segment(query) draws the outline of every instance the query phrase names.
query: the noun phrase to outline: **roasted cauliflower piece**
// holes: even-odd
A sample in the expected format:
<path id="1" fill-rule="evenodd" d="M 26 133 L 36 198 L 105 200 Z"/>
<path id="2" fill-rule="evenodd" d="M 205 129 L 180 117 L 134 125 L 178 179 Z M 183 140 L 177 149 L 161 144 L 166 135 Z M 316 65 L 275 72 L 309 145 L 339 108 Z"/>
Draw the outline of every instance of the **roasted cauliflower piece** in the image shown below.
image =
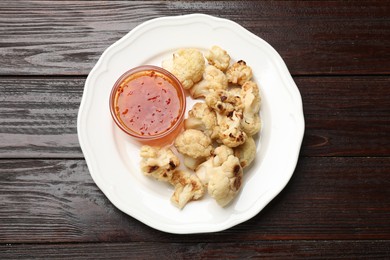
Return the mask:
<path id="1" fill-rule="evenodd" d="M 219 147 L 215 148 L 213 155 L 206 161 L 199 165 L 196 169 L 196 174 L 204 185 L 207 186 L 211 175 L 213 172 L 212 168 L 213 169 L 222 165 L 227 159 L 230 155 L 233 155 L 233 149 L 224 145 L 220 145 Z"/>
<path id="2" fill-rule="evenodd" d="M 230 83 L 237 84 L 241 86 L 252 78 L 252 71 L 251 67 L 247 66 L 245 61 L 241 60 L 233 64 L 227 69 L 226 74 L 227 78 Z"/>
<path id="3" fill-rule="evenodd" d="M 212 65 L 219 69 L 219 70 L 224 71 L 229 67 L 230 61 L 230 57 L 228 53 L 223 49 L 218 46 L 212 46 L 212 47 L 209 51 L 205 53 L 205 57 L 210 65 Z"/>
<path id="4" fill-rule="evenodd" d="M 205 160 L 209 156 L 211 155 L 213 148 L 211 144 L 212 142 L 211 138 L 199 130 L 193 129 L 188 129 L 178 135 L 175 140 L 174 145 L 176 148 L 185 158 L 184 163 L 188 168 L 193 169 L 201 162 Z"/>
<path id="5" fill-rule="evenodd" d="M 185 166 L 189 169 L 194 170 L 202 163 L 206 160 L 206 157 L 202 157 L 194 158 L 184 155 L 183 162 Z"/>
<path id="6" fill-rule="evenodd" d="M 204 97 L 212 90 L 225 89 L 228 87 L 228 81 L 226 75 L 219 69 L 211 65 L 210 65 L 205 68 L 205 70 L 203 74 L 203 79 L 190 88 L 190 93 L 193 98 L 197 98 Z"/>
<path id="7" fill-rule="evenodd" d="M 243 119 L 241 122 L 241 127 L 242 129 L 247 135 L 252 136 L 258 133 L 261 129 L 261 119 L 259 114 L 254 114 L 253 116 L 249 117 L 248 116 L 243 118 Z"/>
<path id="8" fill-rule="evenodd" d="M 227 115 L 231 114 L 234 110 L 241 111 L 242 109 L 242 104 L 240 95 L 238 95 L 234 92 L 229 90 L 216 90 L 218 91 L 213 91 L 208 94 L 205 99 L 206 104 L 211 108 L 215 110 L 218 113 L 223 115 Z"/>
<path id="9" fill-rule="evenodd" d="M 193 105 L 192 109 L 188 113 L 188 117 L 184 121 L 184 125 L 186 129 L 194 129 L 199 130 L 203 132 L 212 139 L 216 138 L 218 136 L 216 115 L 214 111 L 208 107 L 208 105 L 202 102 L 198 102 Z"/>
<path id="10" fill-rule="evenodd" d="M 179 134 L 175 140 L 174 145 L 181 154 L 187 155 L 193 158 L 204 157 L 210 156 L 211 152 L 212 152 L 211 139 L 201 131 L 193 129 L 188 129 L 183 132 Z"/>
<path id="11" fill-rule="evenodd" d="M 173 172 L 172 177 L 170 182 L 175 188 L 174 192 L 171 198 L 171 202 L 179 208 L 182 209 L 189 201 L 193 200 L 197 200 L 201 198 L 205 193 L 205 189 L 201 182 L 197 176 L 184 171 L 178 171 Z"/>
<path id="12" fill-rule="evenodd" d="M 240 98 L 241 100 L 242 90 L 241 86 L 238 87 L 234 87 L 229 89 L 230 96 L 231 95 L 232 95 Z"/>
<path id="13" fill-rule="evenodd" d="M 141 161 L 141 169 L 144 175 L 152 177 L 160 181 L 169 182 L 172 176 L 173 171 L 179 166 L 180 162 L 178 157 L 168 148 L 162 148 L 145 145 L 141 147 L 140 156 L 141 154 Z"/>
<path id="14" fill-rule="evenodd" d="M 217 119 L 219 127 L 219 140 L 225 145 L 229 147 L 236 147 L 242 144 L 246 141 L 247 135 L 241 128 L 242 113 L 238 111 L 234 111 L 229 114 L 225 116 L 217 113 Z"/>
<path id="15" fill-rule="evenodd" d="M 243 117 L 241 122 L 241 126 L 244 131 L 250 136 L 254 135 L 260 131 L 261 126 L 261 122 L 259 114 L 261 102 L 261 99 L 258 86 L 255 82 L 251 81 L 247 81 L 242 87 Z"/>
<path id="16" fill-rule="evenodd" d="M 229 156 L 234 154 L 234 150 L 231 148 L 225 145 L 219 145 L 215 150 L 213 156 L 213 165 L 215 166 L 219 166 L 223 164 L 228 158 Z"/>
<path id="17" fill-rule="evenodd" d="M 227 159 L 221 166 L 214 169 L 214 172 L 211 176 L 208 183 L 208 192 L 216 201 L 220 206 L 224 207 L 231 202 L 238 192 L 242 185 L 243 170 L 237 157 L 230 155 Z"/>
<path id="18" fill-rule="evenodd" d="M 253 161 L 255 159 L 256 155 L 256 145 L 254 139 L 250 136 L 248 136 L 244 144 L 243 144 L 239 146 L 234 149 L 234 155 L 239 159 L 241 167 L 244 168 L 248 167 Z"/>
<path id="19" fill-rule="evenodd" d="M 193 85 L 201 80 L 205 69 L 205 60 L 203 54 L 197 49 L 188 48 L 186 49 L 180 49 L 176 51 L 173 55 L 172 59 L 170 59 L 163 61 L 162 66 L 165 69 L 169 71 L 177 77 L 182 84 L 184 89 L 190 89 Z"/>
<path id="20" fill-rule="evenodd" d="M 216 200 L 218 204 L 224 207 L 234 198 L 241 186 L 242 181 L 243 171 L 238 158 L 233 155 L 233 150 L 225 145 L 221 145 L 215 149 L 214 154 L 212 157 L 200 165 L 196 170 L 196 174 L 202 182 L 207 188 L 210 195 Z"/>

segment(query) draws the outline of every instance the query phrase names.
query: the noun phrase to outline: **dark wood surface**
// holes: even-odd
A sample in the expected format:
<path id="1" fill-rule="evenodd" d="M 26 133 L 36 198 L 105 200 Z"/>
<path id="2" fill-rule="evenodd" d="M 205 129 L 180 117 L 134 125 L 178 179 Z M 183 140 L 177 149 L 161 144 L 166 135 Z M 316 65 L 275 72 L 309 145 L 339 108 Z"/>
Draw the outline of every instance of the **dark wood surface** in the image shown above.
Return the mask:
<path id="1" fill-rule="evenodd" d="M 307 258 L 345 258 L 349 259 L 390 258 L 390 3 L 385 1 L 327 2 L 187 1 L 0 1 L 0 259 L 31 258 L 105 259 L 110 258 L 185 258 L 192 259 L 215 258 L 247 258 L 258 257 L 288 259 Z M 78 142 L 76 125 L 78 109 L 87 75 L 105 49 L 139 24 L 152 18 L 189 13 L 204 13 L 236 21 L 271 44 L 284 59 L 302 95 L 306 128 L 300 156 L 294 175 L 284 190 L 255 217 L 226 231 L 208 234 L 176 235 L 156 231 L 116 209 L 92 181 Z"/>

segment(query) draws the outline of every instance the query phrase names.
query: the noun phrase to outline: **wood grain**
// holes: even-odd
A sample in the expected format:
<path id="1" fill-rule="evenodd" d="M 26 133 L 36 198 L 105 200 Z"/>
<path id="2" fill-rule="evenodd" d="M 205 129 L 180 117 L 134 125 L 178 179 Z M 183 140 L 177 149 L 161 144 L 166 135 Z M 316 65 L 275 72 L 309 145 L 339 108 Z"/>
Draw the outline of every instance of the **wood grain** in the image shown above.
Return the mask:
<path id="1" fill-rule="evenodd" d="M 82 157 L 77 137 L 77 114 L 79 109 L 85 78 L 60 78 L 56 77 L 44 78 L 23 78 L 12 77 L 0 79 L 0 115 L 0 157 Z"/>
<path id="2" fill-rule="evenodd" d="M 297 77 L 295 80 L 301 93 L 303 102 L 305 121 L 305 134 L 302 149 L 302 155 L 311 156 L 390 156 L 390 77 L 344 77 Z"/>
<path id="3" fill-rule="evenodd" d="M 390 77 L 377 77 L 356 77 L 352 79 L 348 77 L 295 77 L 295 81 L 302 95 L 306 128 L 301 154 L 305 156 L 390 156 L 390 97 L 389 93 Z M 85 81 L 84 77 L 25 77 L 21 78 L 13 77 L 2 77 L 0 81 L 0 146 L 0 158 L 83 158 L 77 136 L 77 115 Z"/>
<path id="4" fill-rule="evenodd" d="M 2 58 L 0 62 L 0 75 L 87 75 L 104 50 L 142 22 L 158 17 L 194 13 L 204 13 L 233 20 L 267 41 L 278 51 L 285 60 L 293 75 L 376 74 L 390 74 L 390 3 L 369 1 L 349 2 L 334 1 L 306 2 L 285 1 L 281 2 L 237 1 L 57 1 L 6 1 L 0 2 L 0 51 Z"/>
<path id="5" fill-rule="evenodd" d="M 390 2 L 380 1 L 150 1 L 19 1 L 3 0 L 0 4 L 0 259 L 88 259 L 127 258 L 159 259 L 163 258 L 184 259 L 241 259 L 245 258 L 316 259 L 368 259 L 373 258 L 390 259 L 390 64 Z M 203 13 L 233 20 L 268 42 L 278 51 L 286 63 L 302 95 L 306 128 L 302 147 L 296 170 L 285 188 L 255 217 L 226 231 L 208 234 L 174 235 L 155 230 L 116 209 L 95 184 L 90 175 L 77 139 L 77 115 L 86 77 L 104 50 L 142 22 L 158 17 L 182 15 L 190 13 Z"/>
<path id="6" fill-rule="evenodd" d="M 336 157 L 302 157 L 292 178 L 284 190 L 262 211 L 256 216 L 248 221 L 230 229 L 219 233 L 178 236 L 157 231 L 147 226 L 116 209 L 95 185 L 83 160 L 0 160 L 0 243 L 50 243 L 59 242 L 64 243 L 85 242 L 157 242 L 166 241 L 179 243 L 186 242 L 208 242 L 231 243 L 239 241 L 288 240 L 324 240 L 387 239 L 390 232 L 390 183 L 389 178 L 390 158 Z"/>
<path id="7" fill-rule="evenodd" d="M 0 245 L 0 256 L 2 260 L 13 259 L 29 259 L 33 258 L 46 259 L 148 259 L 238 259 L 257 258 L 298 259 L 380 259 L 385 259 L 390 257 L 389 249 L 390 245 L 390 241 L 386 240 L 378 241 L 365 240 L 339 241 L 290 241 L 270 241 L 223 243 L 166 243 L 162 242 L 150 243 L 130 243 L 68 244 L 30 245 L 15 245 L 11 244 L 5 245 Z"/>

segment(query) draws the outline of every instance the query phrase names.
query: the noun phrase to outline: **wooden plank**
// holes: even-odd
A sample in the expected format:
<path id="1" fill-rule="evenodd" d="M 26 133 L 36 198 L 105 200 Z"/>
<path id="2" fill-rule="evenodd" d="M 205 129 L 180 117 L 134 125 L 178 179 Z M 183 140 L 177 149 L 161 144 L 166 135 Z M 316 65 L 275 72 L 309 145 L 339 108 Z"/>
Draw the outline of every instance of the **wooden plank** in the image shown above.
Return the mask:
<path id="1" fill-rule="evenodd" d="M 300 90 L 303 102 L 306 130 L 303 143 L 302 154 L 310 156 L 377 156 L 390 155 L 390 77 L 316 77 L 307 77 L 301 78 L 299 77 L 294 79 Z"/>
<path id="2" fill-rule="evenodd" d="M 167 241 L 180 243 L 201 242 L 221 242 L 219 243 L 271 240 L 333 240 L 387 239 L 390 232 L 390 184 L 389 180 L 390 158 L 386 157 L 371 158 L 361 157 L 302 157 L 292 178 L 284 190 L 263 210 L 256 216 L 248 221 L 225 231 L 211 234 L 185 235 L 179 236 L 156 231 L 116 209 L 95 185 L 83 160 L 0 160 L 0 243 L 52 243 L 97 242 L 156 242 Z"/>
<path id="3" fill-rule="evenodd" d="M 338 258 L 353 259 L 386 259 L 390 257 L 389 249 L 390 245 L 390 241 L 386 240 L 375 241 L 369 240 L 355 240 L 353 241 L 268 241 L 225 243 L 166 243 L 162 242 L 144 243 L 121 243 L 77 244 L 21 245 L 0 245 L 0 255 L 1 259 L 29 259 L 33 258 L 46 259 L 108 259 L 211 259 L 237 259 L 256 258 L 299 259 L 334 259 Z"/>
<path id="4" fill-rule="evenodd" d="M 0 140 L 1 146 L 0 151 L 1 157 L 81 157 L 82 153 L 80 149 L 77 137 L 77 115 L 83 90 L 84 78 L 58 78 L 54 77 L 46 78 L 11 78 L 0 78 L 0 125 Z"/>
<path id="5" fill-rule="evenodd" d="M 390 74 L 390 3 L 381 1 L 342 2 L 338 1 L 305 2 L 285 1 L 281 2 L 235 1 L 68 1 L 8 1 L 0 1 L 0 53 L 2 57 L 0 61 L 0 75 L 87 75 L 105 49 L 139 24 L 150 19 L 159 17 L 192 13 L 204 13 L 233 20 L 267 41 L 279 52 L 294 75 L 377 74 Z"/>
<path id="6" fill-rule="evenodd" d="M 301 154 L 307 156 L 390 156 L 390 97 L 389 93 L 390 77 L 296 77 L 295 80 L 301 92 L 303 101 L 306 129 Z M 2 77 L 0 81 L 0 143 L 0 158 L 29 158 L 33 157 L 44 158 L 83 158 L 77 138 L 77 115 L 85 79 L 74 77 L 52 77 L 48 78 L 36 77 Z"/>

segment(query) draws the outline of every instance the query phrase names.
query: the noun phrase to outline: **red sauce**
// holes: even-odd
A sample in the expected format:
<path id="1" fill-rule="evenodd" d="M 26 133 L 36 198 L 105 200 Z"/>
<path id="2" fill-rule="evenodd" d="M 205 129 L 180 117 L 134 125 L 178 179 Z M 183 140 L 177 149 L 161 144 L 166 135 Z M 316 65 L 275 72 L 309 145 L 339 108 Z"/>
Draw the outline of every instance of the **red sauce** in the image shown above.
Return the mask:
<path id="1" fill-rule="evenodd" d="M 146 71 L 127 77 L 121 82 L 116 94 L 116 101 L 115 106 L 116 114 L 120 121 L 129 129 L 137 134 L 144 136 L 152 136 L 169 131 L 179 118 L 182 107 L 178 92 L 171 79 L 160 73 L 152 71 Z"/>

